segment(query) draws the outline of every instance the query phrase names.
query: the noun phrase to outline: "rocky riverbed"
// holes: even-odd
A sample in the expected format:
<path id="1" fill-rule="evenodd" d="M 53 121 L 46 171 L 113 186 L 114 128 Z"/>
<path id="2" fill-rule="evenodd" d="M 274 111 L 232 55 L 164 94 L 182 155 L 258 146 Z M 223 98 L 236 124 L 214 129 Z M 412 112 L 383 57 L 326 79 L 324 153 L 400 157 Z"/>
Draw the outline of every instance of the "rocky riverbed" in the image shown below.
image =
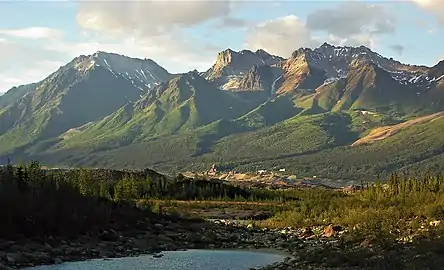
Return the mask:
<path id="1" fill-rule="evenodd" d="M 283 230 L 272 230 L 232 224 L 224 221 L 211 222 L 189 221 L 160 221 L 153 224 L 148 222 L 144 228 L 129 231 L 121 230 L 103 230 L 97 233 L 70 238 L 61 238 L 53 237 L 28 239 L 24 237 L 13 240 L 0 240 L 0 270 L 22 268 L 48 264 L 57 264 L 67 261 L 79 261 L 96 258 L 109 258 L 138 256 L 144 254 L 153 254 L 153 256 L 162 256 L 161 251 L 168 251 L 190 249 L 268 249 L 279 250 L 290 254 L 300 249 L 304 249 L 322 242 L 315 235 L 315 230 L 322 235 L 324 228 L 317 228 L 306 230 L 290 228 Z M 293 256 L 289 256 L 285 263 L 266 269 L 288 269 L 283 267 L 295 263 Z M 333 239 L 328 237 L 328 241 Z"/>

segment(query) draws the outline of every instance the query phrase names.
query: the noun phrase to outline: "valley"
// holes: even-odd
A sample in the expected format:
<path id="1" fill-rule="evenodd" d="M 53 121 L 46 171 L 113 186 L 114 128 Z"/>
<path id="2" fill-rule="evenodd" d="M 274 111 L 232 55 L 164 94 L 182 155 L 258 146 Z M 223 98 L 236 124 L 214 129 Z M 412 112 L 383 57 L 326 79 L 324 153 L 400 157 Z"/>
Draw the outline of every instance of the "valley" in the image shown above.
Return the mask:
<path id="1" fill-rule="evenodd" d="M 5 270 L 20 269 L 42 265 L 59 265 L 55 267 L 71 267 L 84 260 L 87 268 L 97 264 L 104 265 L 123 260 L 126 267 L 140 260 L 149 260 L 155 268 L 161 262 L 176 267 L 174 257 L 200 252 L 221 268 L 229 265 L 212 256 L 211 252 L 229 252 L 230 259 L 242 253 L 246 256 L 253 252 L 264 252 L 263 256 L 279 253 L 280 258 L 274 263 L 253 269 L 373 269 L 383 266 L 396 268 L 411 267 L 436 269 L 442 265 L 443 176 L 422 174 L 414 176 L 394 174 L 380 183 L 342 190 L 321 187 L 273 189 L 232 186 L 217 179 L 191 178 L 180 175 L 168 177 L 151 170 L 135 171 L 121 171 L 98 169 L 43 170 L 37 162 L 18 166 L 8 165 L 0 168 L 0 207 L 5 210 L 0 213 L 3 223 L 0 232 L 0 267 Z M 186 260 L 195 265 L 198 257 L 192 256 Z"/>

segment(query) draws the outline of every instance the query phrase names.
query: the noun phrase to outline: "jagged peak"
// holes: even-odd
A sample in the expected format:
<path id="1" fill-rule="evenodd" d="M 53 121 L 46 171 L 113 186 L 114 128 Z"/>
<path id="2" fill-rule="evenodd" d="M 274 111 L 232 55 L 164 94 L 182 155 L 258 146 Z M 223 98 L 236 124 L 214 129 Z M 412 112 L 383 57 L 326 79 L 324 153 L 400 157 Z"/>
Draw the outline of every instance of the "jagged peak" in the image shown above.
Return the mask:
<path id="1" fill-rule="evenodd" d="M 243 55 L 244 54 L 256 54 L 250 50 L 244 49 L 238 52 L 238 53 Z"/>
<path id="2" fill-rule="evenodd" d="M 196 75 L 200 76 L 200 72 L 196 69 L 193 70 L 188 72 L 189 74 Z"/>
<path id="3" fill-rule="evenodd" d="M 255 54 L 262 55 L 270 55 L 271 57 L 271 54 L 266 51 L 262 49 L 259 49 L 255 51 Z"/>
<path id="4" fill-rule="evenodd" d="M 144 59 L 137 57 L 132 57 L 116 53 L 112 52 L 100 51 L 101 50 L 97 51 L 94 54 L 90 55 L 93 58 L 101 59 L 104 58 L 108 58 L 112 57 L 117 58 L 127 59 L 139 61 L 147 61 L 156 63 L 155 62 L 155 61 L 149 58 L 144 58 Z"/>
<path id="5" fill-rule="evenodd" d="M 318 47 L 321 48 L 334 48 L 337 47 L 327 42 L 325 42 L 320 46 Z"/>
<path id="6" fill-rule="evenodd" d="M 104 64 L 106 65 L 105 61 L 108 62 L 120 61 L 133 62 L 142 62 L 146 64 L 152 65 L 159 66 L 155 61 L 149 58 L 143 58 L 145 59 L 135 57 L 131 57 L 116 53 L 111 52 L 101 51 L 99 50 L 92 54 L 88 55 L 81 55 L 73 59 L 68 65 L 72 63 L 78 64 L 82 62 L 95 63 Z"/>
<path id="7" fill-rule="evenodd" d="M 230 48 L 228 48 L 224 50 L 219 52 L 218 55 L 220 56 L 231 55 L 235 53 L 238 53 Z"/>
<path id="8" fill-rule="evenodd" d="M 189 81 L 195 81 L 202 80 L 206 81 L 206 80 L 196 69 L 185 73 L 181 74 L 177 76 L 170 80 L 171 81 L 178 81 L 176 82 L 182 81 L 180 82 Z"/>
<path id="9" fill-rule="evenodd" d="M 305 55 L 314 51 L 310 48 L 306 48 L 302 47 L 292 53 L 291 58 L 297 58 L 301 56 L 302 55 L 307 56 Z"/>

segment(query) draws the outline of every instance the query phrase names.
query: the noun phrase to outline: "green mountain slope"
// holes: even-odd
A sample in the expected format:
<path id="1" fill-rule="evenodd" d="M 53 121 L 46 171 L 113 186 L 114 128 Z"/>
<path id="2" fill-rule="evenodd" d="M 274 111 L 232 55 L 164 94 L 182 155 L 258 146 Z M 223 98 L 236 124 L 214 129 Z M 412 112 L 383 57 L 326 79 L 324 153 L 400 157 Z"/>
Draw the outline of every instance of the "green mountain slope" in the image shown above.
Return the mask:
<path id="1" fill-rule="evenodd" d="M 333 178 L 374 178 L 376 174 L 421 166 L 438 169 L 443 142 L 438 135 L 444 123 L 433 115 L 431 121 L 407 122 L 416 117 L 444 111 L 444 61 L 433 67 L 406 65 L 378 54 L 365 47 L 337 47 L 325 44 L 315 49 L 298 49 L 286 60 L 260 50 L 256 52 L 226 50 L 220 53 L 216 62 L 207 72 L 200 74 L 196 71 L 172 76 L 152 60 L 133 59 L 103 52 L 77 58 L 38 84 L 13 89 L 0 99 L 0 155 L 0 163 L 11 157 L 13 161 L 37 159 L 53 165 L 85 166 L 123 168 L 154 167 L 163 171 L 202 170 L 214 163 L 241 170 L 254 171 L 259 168 L 274 169 L 285 167 L 287 171 L 301 177 L 314 176 Z M 372 144 L 355 143 L 380 135 Z"/>
<path id="2" fill-rule="evenodd" d="M 110 114 L 128 102 L 138 100 L 143 90 L 139 87 L 143 82 L 136 83 L 115 72 L 108 66 L 96 64 L 103 56 L 103 52 L 95 56 L 82 56 L 77 58 L 51 75 L 36 86 L 31 85 L 22 91 L 23 87 L 15 89 L 22 92 L 16 94 L 17 100 L 0 111 L 0 153 L 7 153 L 11 151 L 22 152 L 21 148 L 25 148 L 37 142 L 55 138 L 70 129 L 82 126 L 92 121 L 96 121 Z M 25 90 L 29 93 L 22 95 Z"/>
<path id="3" fill-rule="evenodd" d="M 0 97 L 0 108 L 5 108 L 5 107 L 13 105 L 16 101 L 23 97 L 27 94 L 34 91 L 38 85 L 38 83 L 32 83 L 32 84 L 17 86 L 19 87 L 14 87 L 2 95 Z"/>
<path id="4" fill-rule="evenodd" d="M 174 134 L 187 132 L 219 120 L 235 119 L 249 111 L 255 104 L 244 100 L 216 88 L 195 72 L 191 72 L 176 77 L 152 90 L 135 103 L 125 105 L 110 115 L 80 131 L 72 130 L 63 135 L 64 140 L 61 144 L 65 147 L 77 147 L 78 144 L 97 143 L 111 147 L 131 142 L 139 142 Z"/>
<path id="5" fill-rule="evenodd" d="M 341 78 L 334 82 L 325 84 L 316 89 L 315 93 L 301 98 L 299 102 L 304 107 L 321 112 L 326 111 L 336 111 L 363 110 L 383 113 L 388 114 L 407 115 L 412 113 L 419 108 L 417 92 L 414 88 L 407 87 L 394 80 L 388 73 L 372 63 L 368 62 L 357 66 L 348 73 L 346 77 Z"/>

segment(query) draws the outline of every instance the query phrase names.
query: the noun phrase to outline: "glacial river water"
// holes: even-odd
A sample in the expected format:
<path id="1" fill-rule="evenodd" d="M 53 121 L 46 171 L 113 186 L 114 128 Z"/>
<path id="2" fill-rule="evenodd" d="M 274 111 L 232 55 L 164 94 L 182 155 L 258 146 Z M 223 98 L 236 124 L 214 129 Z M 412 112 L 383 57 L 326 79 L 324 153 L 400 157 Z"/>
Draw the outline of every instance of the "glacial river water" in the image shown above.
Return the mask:
<path id="1" fill-rule="evenodd" d="M 155 258 L 151 255 L 112 259 L 101 259 L 78 262 L 69 262 L 57 265 L 41 266 L 26 269 L 41 270 L 247 270 L 252 267 L 265 266 L 277 262 L 283 261 L 286 255 L 265 252 L 251 251 L 215 250 L 188 250 L 184 251 L 163 252 L 163 257 L 159 258 Z"/>

